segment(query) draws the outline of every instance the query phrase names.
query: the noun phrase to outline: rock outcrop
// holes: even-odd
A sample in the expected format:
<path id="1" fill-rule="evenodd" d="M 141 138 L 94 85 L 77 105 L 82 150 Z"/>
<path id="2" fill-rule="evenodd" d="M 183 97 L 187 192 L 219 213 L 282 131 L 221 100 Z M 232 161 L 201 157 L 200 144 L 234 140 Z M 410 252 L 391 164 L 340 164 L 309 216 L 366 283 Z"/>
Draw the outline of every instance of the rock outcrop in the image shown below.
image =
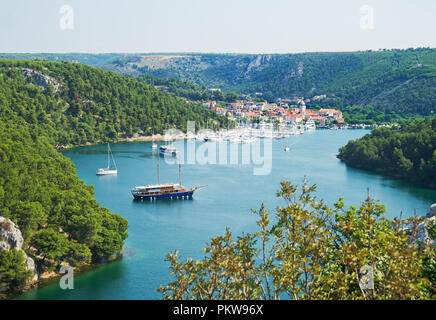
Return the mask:
<path id="1" fill-rule="evenodd" d="M 20 250 L 23 252 L 26 262 L 27 269 L 33 271 L 33 277 L 31 280 L 33 281 L 38 279 L 37 269 L 33 259 L 27 256 L 27 255 L 22 248 L 24 241 L 22 234 L 18 227 L 9 219 L 0 216 L 0 251 L 5 250 Z"/>
<path id="2" fill-rule="evenodd" d="M 35 82 L 40 86 L 44 87 L 45 89 L 50 83 L 53 87 L 53 89 L 55 93 L 61 90 L 62 85 L 54 79 L 53 78 L 33 69 L 23 68 L 22 71 L 23 75 L 27 77 L 32 77 Z"/>
<path id="3" fill-rule="evenodd" d="M 429 211 L 426 216 L 427 218 L 431 218 L 436 216 L 436 203 L 435 203 L 431 205 L 429 209 Z"/>

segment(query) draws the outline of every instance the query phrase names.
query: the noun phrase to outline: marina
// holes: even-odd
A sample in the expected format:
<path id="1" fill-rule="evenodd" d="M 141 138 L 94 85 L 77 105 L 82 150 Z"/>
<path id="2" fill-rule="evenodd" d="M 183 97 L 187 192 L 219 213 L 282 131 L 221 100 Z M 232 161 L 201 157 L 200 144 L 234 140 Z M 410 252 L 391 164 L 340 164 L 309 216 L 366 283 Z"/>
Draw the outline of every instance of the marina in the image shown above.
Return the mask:
<path id="1" fill-rule="evenodd" d="M 178 130 L 167 130 L 164 136 L 164 141 L 183 140 L 194 140 L 206 142 L 210 141 L 215 142 L 227 141 L 235 143 L 253 143 L 263 138 L 270 139 L 274 139 L 289 138 L 290 136 L 304 134 L 306 130 L 309 132 L 317 129 L 313 122 L 308 121 L 308 123 L 299 125 L 292 123 L 275 124 L 271 123 L 238 123 L 235 128 L 229 129 L 211 130 L 213 129 L 203 129 L 196 133 L 190 132 L 184 133 Z M 160 150 L 162 155 L 167 154 L 170 156 L 177 156 L 177 149 L 169 145 L 163 145 Z"/>

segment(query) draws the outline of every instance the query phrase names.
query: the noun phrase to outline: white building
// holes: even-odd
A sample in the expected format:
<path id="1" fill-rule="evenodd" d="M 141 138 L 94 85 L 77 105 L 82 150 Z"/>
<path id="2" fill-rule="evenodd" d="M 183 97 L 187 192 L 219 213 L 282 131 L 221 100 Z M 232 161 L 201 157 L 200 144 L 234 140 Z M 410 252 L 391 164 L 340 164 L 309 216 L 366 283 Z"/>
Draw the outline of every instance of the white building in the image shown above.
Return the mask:
<path id="1" fill-rule="evenodd" d="M 306 111 L 306 106 L 304 101 L 302 100 L 299 101 L 300 107 L 300 113 L 303 117 L 305 115 Z"/>

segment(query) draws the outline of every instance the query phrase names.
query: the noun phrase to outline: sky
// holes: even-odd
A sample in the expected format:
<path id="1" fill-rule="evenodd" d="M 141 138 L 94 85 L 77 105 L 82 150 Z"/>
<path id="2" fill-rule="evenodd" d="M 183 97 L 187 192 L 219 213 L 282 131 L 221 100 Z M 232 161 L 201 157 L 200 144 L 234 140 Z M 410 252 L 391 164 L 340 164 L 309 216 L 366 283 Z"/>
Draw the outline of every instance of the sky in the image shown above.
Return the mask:
<path id="1" fill-rule="evenodd" d="M 15 53 L 21 52 L 30 53 L 65 53 L 69 52 L 100 53 L 204 52 L 217 53 L 293 53 L 302 52 L 375 50 L 386 48 L 436 47 L 436 0 L 244 0 L 55 0 L 2 0 L 0 4 L 0 52 Z"/>

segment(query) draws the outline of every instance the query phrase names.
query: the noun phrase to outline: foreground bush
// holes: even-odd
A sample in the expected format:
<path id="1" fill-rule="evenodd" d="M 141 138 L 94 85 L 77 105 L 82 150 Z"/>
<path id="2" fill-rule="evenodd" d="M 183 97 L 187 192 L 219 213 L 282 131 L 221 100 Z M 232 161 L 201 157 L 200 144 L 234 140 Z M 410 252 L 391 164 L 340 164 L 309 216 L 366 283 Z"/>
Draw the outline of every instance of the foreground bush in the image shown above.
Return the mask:
<path id="1" fill-rule="evenodd" d="M 201 260 L 188 259 L 181 263 L 177 250 L 167 255 L 174 281 L 158 289 L 165 299 L 426 299 L 435 297 L 434 284 L 434 269 L 428 268 L 435 260 L 435 252 L 429 245 L 418 241 L 418 225 L 424 218 L 410 218 L 406 220 L 390 220 L 384 217 L 385 208 L 368 196 L 359 209 L 352 207 L 346 209 L 341 198 L 332 209 L 314 196 L 316 185 L 308 186 L 305 182 L 301 189 L 283 181 L 277 195 L 284 200 L 286 206 L 277 208 L 274 218 L 262 205 L 259 211 L 253 211 L 258 217 L 259 232 L 234 237 L 228 228 L 224 235 L 213 238 L 204 250 L 206 256 Z"/>

